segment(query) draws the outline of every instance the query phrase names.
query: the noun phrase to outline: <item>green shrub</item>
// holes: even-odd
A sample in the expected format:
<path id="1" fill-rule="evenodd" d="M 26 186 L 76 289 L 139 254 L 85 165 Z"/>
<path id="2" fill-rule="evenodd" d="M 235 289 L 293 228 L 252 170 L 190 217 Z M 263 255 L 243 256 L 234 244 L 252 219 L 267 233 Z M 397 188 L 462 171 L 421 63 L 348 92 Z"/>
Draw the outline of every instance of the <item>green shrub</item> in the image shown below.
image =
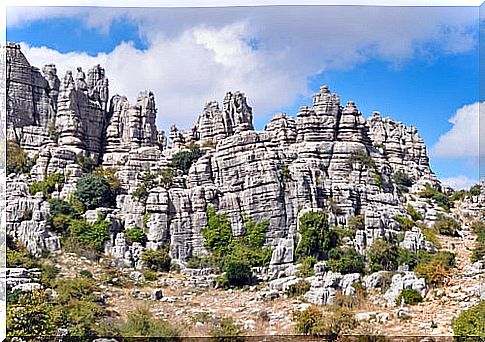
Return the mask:
<path id="1" fill-rule="evenodd" d="M 285 294 L 289 296 L 290 297 L 295 297 L 304 295 L 304 294 L 310 290 L 311 285 L 308 281 L 301 279 L 296 284 L 289 286 L 285 292 Z"/>
<path id="2" fill-rule="evenodd" d="M 230 255 L 230 257 L 226 258 L 223 265 L 223 270 L 226 274 L 227 281 L 230 286 L 242 286 L 247 284 L 251 282 L 252 272 L 251 267 L 248 261 L 244 259 L 238 257 L 234 255 Z"/>
<path id="3" fill-rule="evenodd" d="M 400 294 L 396 300 L 396 305 L 400 305 L 403 299 L 405 304 L 414 305 L 423 301 L 423 299 L 420 293 L 413 289 L 403 289 Z"/>
<path id="4" fill-rule="evenodd" d="M 353 230 L 355 231 L 360 230 L 364 230 L 365 228 L 365 219 L 364 215 L 357 215 L 352 217 L 351 217 L 348 222 L 348 227 Z"/>
<path id="5" fill-rule="evenodd" d="M 377 172 L 374 172 L 373 174 L 373 178 L 376 186 L 382 189 L 384 188 L 383 179 L 381 174 Z"/>
<path id="6" fill-rule="evenodd" d="M 143 244 L 141 245 L 145 245 L 147 241 L 147 236 L 143 230 L 143 229 L 136 227 L 135 228 L 127 229 L 124 230 L 125 237 L 126 237 L 129 244 L 133 244 L 131 243 L 136 242 Z"/>
<path id="7" fill-rule="evenodd" d="M 169 245 L 167 245 L 163 248 L 155 251 L 155 250 L 148 249 L 144 250 L 141 255 L 141 259 L 145 264 L 146 267 L 152 271 L 167 272 L 170 270 L 171 260 L 169 253 Z"/>
<path id="8" fill-rule="evenodd" d="M 476 241 L 473 249 L 471 257 L 471 261 L 474 262 L 479 261 L 485 258 L 485 242 L 482 242 Z"/>
<path id="9" fill-rule="evenodd" d="M 357 152 L 352 152 L 349 158 L 349 164 L 351 165 L 356 163 L 366 167 L 375 169 L 376 165 L 375 161 L 374 160 L 367 152 L 368 151 L 355 151 Z"/>
<path id="10" fill-rule="evenodd" d="M 34 257 L 22 243 L 18 241 L 14 241 L 11 236 L 7 235 L 6 240 L 6 248 L 7 246 L 6 255 L 6 267 L 11 268 L 21 267 L 30 268 L 38 268 L 40 265 L 39 261 Z"/>
<path id="11" fill-rule="evenodd" d="M 485 302 L 483 299 L 479 304 L 471 308 L 460 313 L 460 315 L 454 319 L 452 323 L 453 331 L 455 336 L 477 336 L 485 339 Z"/>
<path id="12" fill-rule="evenodd" d="M 63 174 L 57 173 L 53 173 L 46 175 L 43 181 L 36 181 L 32 182 L 29 186 L 29 191 L 32 196 L 39 192 L 42 192 L 46 198 L 50 199 L 52 193 L 57 190 L 61 189 L 64 183 L 65 179 Z"/>
<path id="13" fill-rule="evenodd" d="M 424 219 L 422 215 L 412 206 L 409 204 L 408 203 L 407 210 L 407 214 L 411 216 L 412 220 L 416 222 Z"/>
<path id="14" fill-rule="evenodd" d="M 239 341 L 244 341 L 244 338 L 241 337 L 244 336 L 244 332 L 243 328 L 239 325 L 235 323 L 231 317 L 225 317 L 209 331 L 209 336 L 210 336 L 220 342 Z"/>
<path id="15" fill-rule="evenodd" d="M 299 218 L 299 232 L 301 236 L 300 240 L 297 245 L 295 252 L 296 260 L 306 256 L 312 256 L 318 259 L 323 258 L 327 251 L 338 245 L 338 236 L 334 231 L 329 229 L 327 214 L 322 212 L 307 212 Z"/>
<path id="16" fill-rule="evenodd" d="M 163 187 L 167 189 L 169 189 L 173 184 L 174 179 L 176 174 L 176 170 L 172 168 L 167 168 L 165 169 L 164 169 L 159 172 L 160 176 L 160 182 Z"/>
<path id="17" fill-rule="evenodd" d="M 60 133 L 57 129 L 55 120 L 54 120 L 50 122 L 48 126 L 48 134 L 51 139 L 57 144 L 60 137 Z"/>
<path id="18" fill-rule="evenodd" d="M 397 187 L 402 193 L 406 193 L 409 192 L 409 188 L 413 185 L 413 182 L 409 175 L 404 172 L 400 171 L 397 171 L 393 176 L 393 180 Z"/>
<path id="19" fill-rule="evenodd" d="M 132 194 L 132 196 L 138 199 L 139 201 L 144 202 L 146 201 L 148 197 L 149 191 L 158 185 L 156 178 L 157 177 L 153 172 L 152 174 L 149 170 L 144 173 L 143 174 L 138 176 L 138 180 L 141 182 Z"/>
<path id="20" fill-rule="evenodd" d="M 358 324 L 353 313 L 349 309 L 343 308 L 339 308 L 334 310 L 331 315 L 326 315 L 316 306 L 312 305 L 302 312 L 297 311 L 293 313 L 293 318 L 296 322 L 295 327 L 295 332 L 299 334 L 327 336 L 334 337 L 338 336 L 355 328 Z"/>
<path id="21" fill-rule="evenodd" d="M 69 236 L 75 240 L 81 246 L 85 248 L 92 249 L 99 252 L 103 251 L 104 246 L 104 242 L 109 238 L 109 229 L 112 225 L 111 221 L 103 220 L 99 219 L 91 224 L 84 220 L 78 219 L 71 220 L 68 228 Z"/>
<path id="22" fill-rule="evenodd" d="M 194 146 L 190 146 L 189 151 L 183 151 L 176 153 L 172 156 L 172 166 L 183 171 L 186 175 L 189 170 L 193 163 L 194 163 L 204 154 L 197 145 Z"/>
<path id="23" fill-rule="evenodd" d="M 339 247 L 331 249 L 328 255 L 329 259 L 327 263 L 328 267 L 334 272 L 338 272 L 343 274 L 354 273 L 362 273 L 364 269 L 364 264 L 363 257 L 353 248 L 342 248 Z"/>
<path id="24" fill-rule="evenodd" d="M 226 214 L 217 214 L 213 208 L 209 207 L 207 209 L 207 218 L 208 216 L 207 225 L 202 230 L 202 234 L 204 238 L 204 247 L 210 251 L 218 258 L 230 253 L 231 244 L 233 239 L 231 224 Z"/>
<path id="25" fill-rule="evenodd" d="M 11 140 L 7 140 L 6 149 L 6 167 L 7 175 L 11 173 L 20 174 L 29 174 L 34 163 L 33 160 L 28 157 L 26 152 L 15 142 Z"/>
<path id="26" fill-rule="evenodd" d="M 399 254 L 398 247 L 387 241 L 379 239 L 374 242 L 370 248 L 369 253 L 369 268 L 371 272 L 381 271 L 379 270 L 391 271 L 396 270 L 398 266 L 398 258 Z"/>
<path id="27" fill-rule="evenodd" d="M 48 301 L 48 298 L 44 291 L 36 291 L 30 294 L 21 294 L 16 298 L 16 302 L 8 306 L 6 312 L 7 337 L 36 336 L 55 336 L 58 327 L 54 318 L 52 307 Z"/>
<path id="28" fill-rule="evenodd" d="M 281 182 L 285 182 L 289 180 L 292 180 L 291 173 L 288 167 L 286 166 L 281 169 L 280 168 L 279 174 L 279 178 Z"/>
<path id="29" fill-rule="evenodd" d="M 181 329 L 172 325 L 167 321 L 159 318 L 154 318 L 149 309 L 140 307 L 128 314 L 126 320 L 118 324 L 117 329 L 123 337 L 157 337 L 159 338 L 176 337 L 180 336 Z"/>
<path id="30" fill-rule="evenodd" d="M 91 173 L 96 165 L 95 161 L 93 159 L 81 152 L 76 155 L 76 163 L 80 166 L 84 173 Z"/>
<path id="31" fill-rule="evenodd" d="M 394 215 L 394 220 L 400 224 L 401 230 L 406 231 L 408 231 L 412 229 L 415 225 L 415 224 L 412 220 L 407 217 L 400 215 L 396 215 L 395 217 Z"/>
<path id="32" fill-rule="evenodd" d="M 79 275 L 84 277 L 92 279 L 93 278 L 93 274 L 90 271 L 86 270 L 81 270 L 79 273 Z"/>
<path id="33" fill-rule="evenodd" d="M 449 212 L 450 208 L 453 207 L 453 203 L 452 203 L 447 195 L 430 186 L 429 184 L 426 184 L 424 189 L 418 193 L 419 196 L 423 198 L 427 198 L 431 199 L 438 205 L 444 209 L 445 209 L 445 211 Z"/>
<path id="34" fill-rule="evenodd" d="M 397 261 L 399 265 L 401 265 L 405 264 L 409 266 L 410 270 L 414 269 L 414 268 L 418 263 L 419 262 L 418 257 L 416 254 L 404 248 L 399 247 L 398 250 L 398 257 Z"/>
<path id="35" fill-rule="evenodd" d="M 109 184 L 107 180 L 103 177 L 91 174 L 87 174 L 82 177 L 76 184 L 76 190 L 74 193 L 75 198 L 76 198 L 84 204 L 87 209 L 93 209 L 104 206 L 111 206 L 114 201 L 114 196 L 112 192 Z"/>
<path id="36" fill-rule="evenodd" d="M 239 286 L 248 283 L 251 277 L 251 267 L 262 266 L 267 266 L 270 261 L 272 252 L 270 248 L 263 246 L 266 239 L 266 231 L 269 225 L 269 221 L 264 221 L 257 223 L 251 220 L 247 217 L 243 217 L 245 224 L 245 231 L 242 236 L 234 237 L 232 231 L 230 222 L 225 214 L 217 214 L 211 207 L 207 207 L 207 225 L 202 230 L 202 234 L 204 238 L 204 247 L 212 253 L 212 260 L 210 264 L 219 266 L 217 267 L 226 273 L 226 276 L 220 279 L 220 284 L 224 282 L 229 286 Z"/>
<path id="37" fill-rule="evenodd" d="M 469 193 L 473 196 L 479 196 L 481 193 L 481 186 L 480 184 L 476 184 L 474 185 L 469 189 Z"/>
<path id="38" fill-rule="evenodd" d="M 116 176 L 116 172 L 114 169 L 110 168 L 106 168 L 99 166 L 101 167 L 96 167 L 92 172 L 93 175 L 98 176 L 104 178 L 107 182 L 110 188 L 113 195 L 115 195 L 119 193 L 121 187 L 121 183 L 120 181 Z"/>
<path id="39" fill-rule="evenodd" d="M 427 241 L 431 242 L 436 248 L 440 249 L 441 247 L 440 239 L 438 238 L 436 229 L 432 228 L 429 228 L 423 225 L 420 226 L 420 227 L 423 234 Z"/>
<path id="40" fill-rule="evenodd" d="M 459 223 L 457 221 L 450 217 L 441 216 L 438 219 L 434 224 L 433 227 L 439 234 L 458 237 L 459 236 L 458 231 L 459 231 L 461 227 Z"/>
<path id="41" fill-rule="evenodd" d="M 309 277 L 314 275 L 314 266 L 317 261 L 313 256 L 307 256 L 302 258 L 298 260 L 299 266 L 297 276 L 300 277 Z"/>
<path id="42" fill-rule="evenodd" d="M 143 272 L 142 273 L 145 278 L 146 281 L 156 281 L 158 278 L 158 273 L 154 271 L 150 270 L 143 270 Z"/>

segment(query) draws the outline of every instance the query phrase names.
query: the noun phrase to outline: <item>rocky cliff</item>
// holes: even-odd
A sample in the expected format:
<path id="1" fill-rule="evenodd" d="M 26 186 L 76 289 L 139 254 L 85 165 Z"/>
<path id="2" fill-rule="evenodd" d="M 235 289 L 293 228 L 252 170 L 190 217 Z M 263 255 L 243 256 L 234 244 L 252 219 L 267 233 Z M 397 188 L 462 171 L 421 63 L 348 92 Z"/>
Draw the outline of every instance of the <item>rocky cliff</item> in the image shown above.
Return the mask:
<path id="1" fill-rule="evenodd" d="M 121 185 L 115 207 L 96 209 L 85 214 L 87 219 L 100 215 L 111 218 L 113 225 L 104 250 L 127 265 L 136 266 L 142 245 L 135 243 L 129 244 L 122 233 L 125 229 L 145 226 L 148 239 L 146 248 L 158 249 L 169 243 L 172 258 L 184 261 L 193 256 L 205 253 L 201 231 L 207 221 L 206 207 L 211 204 L 217 211 L 227 213 L 236 236 L 244 231 L 243 215 L 257 221 L 269 220 L 266 244 L 273 248 L 272 265 L 286 264 L 293 261 L 293 250 L 298 233 L 298 217 L 309 210 L 327 210 L 331 226 L 346 226 L 351 216 L 364 215 L 365 229 L 359 230 L 350 243 L 361 253 L 377 238 L 394 236 L 400 232 L 400 225 L 393 218 L 397 215 L 407 215 L 402 196 L 393 180 L 393 175 L 399 171 L 411 176 L 415 190 L 426 184 L 439 185 L 429 165 L 425 144 L 415 128 L 374 114 L 367 121 L 352 101 L 341 105 L 339 97 L 324 86 L 313 97 L 313 106 L 302 106 L 295 117 L 282 113 L 276 114 L 261 132 L 253 128 L 253 112 L 245 95 L 240 92 L 227 92 L 221 105 L 214 100 L 205 104 L 192 130 L 184 131 L 172 125 L 168 143 L 165 132 L 158 132 L 156 125 L 157 110 L 154 93 L 141 91 L 134 105 L 121 95 L 109 96 L 109 83 L 104 69 L 97 64 L 86 75 L 80 67 L 74 75 L 70 70 L 60 79 L 53 64 L 47 65 L 40 70 L 30 65 L 18 45 L 9 43 L 7 47 L 7 91 L 8 139 L 15 141 L 36 160 L 29 176 L 10 175 L 7 205 L 8 233 L 26 244 L 32 252 L 60 248 L 59 240 L 45 222 L 50 204 L 39 194 L 31 196 L 26 185 L 56 171 L 67 179 L 53 195 L 68 199 L 84 172 L 77 159 L 80 153 L 91 158 L 99 165 L 112 168 Z M 178 169 L 172 176 L 169 183 L 161 181 L 149 188 L 145 199 L 136 198 L 133 193 L 142 183 L 141 176 L 148 170 L 157 171 L 158 178 L 171 167 L 172 160 L 180 151 L 189 151 L 198 145 L 203 154 L 192 165 L 186 174 Z M 31 218 L 21 217 L 27 207 L 34 213 Z"/>

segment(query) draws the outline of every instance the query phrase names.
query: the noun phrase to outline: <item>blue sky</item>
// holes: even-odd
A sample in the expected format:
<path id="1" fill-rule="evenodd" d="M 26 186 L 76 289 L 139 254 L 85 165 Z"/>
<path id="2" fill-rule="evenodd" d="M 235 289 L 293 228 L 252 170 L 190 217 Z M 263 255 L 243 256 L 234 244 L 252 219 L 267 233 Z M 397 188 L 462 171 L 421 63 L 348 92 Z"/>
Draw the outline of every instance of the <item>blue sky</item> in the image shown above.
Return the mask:
<path id="1" fill-rule="evenodd" d="M 311 95 L 323 84 L 328 84 L 331 90 L 340 95 L 342 103 L 352 99 L 367 118 L 374 110 L 400 121 L 417 126 L 430 151 L 432 167 L 439 177 L 458 187 L 468 185 L 478 178 L 478 113 L 475 105 L 478 101 L 478 8 L 445 8 L 325 7 L 301 7 L 288 7 L 183 9 L 62 8 L 8 8 L 7 13 L 7 41 L 23 42 L 24 52 L 33 65 L 40 66 L 51 61 L 57 63 L 60 74 L 79 65 L 87 68 L 98 62 L 106 67 L 112 92 L 119 92 L 134 100 L 137 92 L 147 87 L 155 92 L 159 113 L 159 126 L 166 129 L 173 122 L 186 129 L 195 121 L 205 102 L 212 99 L 222 100 L 225 91 L 240 90 L 245 92 L 254 110 L 256 127 L 261 130 L 272 114 L 280 110 L 295 115 L 300 105 L 311 103 Z"/>

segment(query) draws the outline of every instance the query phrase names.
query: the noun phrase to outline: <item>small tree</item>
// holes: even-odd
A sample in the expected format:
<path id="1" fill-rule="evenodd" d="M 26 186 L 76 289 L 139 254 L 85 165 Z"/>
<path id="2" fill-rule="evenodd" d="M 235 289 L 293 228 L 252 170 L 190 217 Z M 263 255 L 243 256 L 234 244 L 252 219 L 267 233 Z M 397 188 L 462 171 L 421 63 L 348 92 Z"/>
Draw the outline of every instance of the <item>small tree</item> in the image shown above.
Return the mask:
<path id="1" fill-rule="evenodd" d="M 393 176 L 393 180 L 395 183 L 398 189 L 403 193 L 409 192 L 409 188 L 413 185 L 413 182 L 409 175 L 404 172 L 400 171 L 397 171 Z"/>
<path id="2" fill-rule="evenodd" d="M 338 236 L 335 232 L 329 229 L 327 214 L 322 212 L 308 212 L 300 217 L 299 231 L 301 238 L 298 244 L 295 252 L 297 259 L 307 256 L 312 256 L 318 259 L 323 257 L 326 252 L 337 245 Z"/>
<path id="3" fill-rule="evenodd" d="M 396 305 L 400 305 L 402 301 L 403 298 L 405 303 L 410 305 L 414 305 L 423 301 L 423 299 L 420 293 L 413 289 L 403 289 L 401 293 L 396 300 Z"/>
<path id="4" fill-rule="evenodd" d="M 383 270 L 388 271 L 392 271 L 397 269 L 398 265 L 398 255 L 399 257 L 398 247 L 382 239 L 377 239 L 370 248 L 369 253 L 369 267 L 372 272 Z"/>
<path id="5" fill-rule="evenodd" d="M 452 323 L 453 331 L 456 336 L 475 336 L 485 338 L 485 302 L 483 299 L 479 304 L 469 309 L 462 312 L 458 317 L 454 319 Z"/>
<path id="6" fill-rule="evenodd" d="M 197 145 L 192 145 L 194 146 L 190 146 L 188 151 L 182 151 L 174 154 L 172 158 L 172 166 L 183 171 L 186 175 L 194 162 L 195 162 L 204 154 Z"/>
<path id="7" fill-rule="evenodd" d="M 364 269 L 364 264 L 363 257 L 353 248 L 342 248 L 338 247 L 333 249 L 329 253 L 329 260 L 327 264 L 330 269 L 334 272 L 338 272 L 343 274 L 352 273 L 362 273 Z"/>
<path id="8" fill-rule="evenodd" d="M 20 174 L 25 173 L 29 173 L 34 163 L 27 155 L 27 154 L 22 148 L 22 147 L 12 140 L 8 140 L 6 147 L 6 158 L 7 163 L 6 168 L 7 174 L 13 173 Z"/>
<path id="9" fill-rule="evenodd" d="M 76 190 L 73 195 L 78 199 L 89 209 L 94 209 L 103 206 L 112 206 L 114 199 L 114 197 L 109 184 L 107 180 L 103 177 L 91 174 L 87 174 L 82 177 L 77 183 Z"/>
<path id="10" fill-rule="evenodd" d="M 141 259 L 150 270 L 162 272 L 167 272 L 170 270 L 171 260 L 169 253 L 169 245 L 165 245 L 164 248 L 155 251 L 150 249 L 144 250 L 141 256 Z"/>

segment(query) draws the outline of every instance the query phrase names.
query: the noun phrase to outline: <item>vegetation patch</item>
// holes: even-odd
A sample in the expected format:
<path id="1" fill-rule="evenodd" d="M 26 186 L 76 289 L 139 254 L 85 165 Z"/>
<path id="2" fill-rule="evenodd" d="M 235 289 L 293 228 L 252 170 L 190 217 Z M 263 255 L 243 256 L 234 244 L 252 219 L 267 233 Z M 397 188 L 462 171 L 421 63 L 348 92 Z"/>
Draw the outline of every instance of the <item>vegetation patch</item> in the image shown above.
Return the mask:
<path id="1" fill-rule="evenodd" d="M 404 299 L 404 304 L 414 305 L 419 303 L 423 301 L 423 299 L 420 293 L 413 289 L 403 289 L 402 291 L 396 300 L 396 305 L 400 305 Z"/>
<path id="2" fill-rule="evenodd" d="M 29 158 L 26 152 L 22 148 L 22 147 L 15 142 L 11 140 L 7 140 L 6 149 L 6 169 L 7 175 L 12 173 L 19 174 L 26 174 L 30 173 L 32 167 L 35 163 L 33 159 Z"/>
<path id="3" fill-rule="evenodd" d="M 191 166 L 204 154 L 200 147 L 194 144 L 190 146 L 188 151 L 182 151 L 175 153 L 172 157 L 172 165 L 174 168 L 182 170 L 186 174 L 187 174 Z"/>

